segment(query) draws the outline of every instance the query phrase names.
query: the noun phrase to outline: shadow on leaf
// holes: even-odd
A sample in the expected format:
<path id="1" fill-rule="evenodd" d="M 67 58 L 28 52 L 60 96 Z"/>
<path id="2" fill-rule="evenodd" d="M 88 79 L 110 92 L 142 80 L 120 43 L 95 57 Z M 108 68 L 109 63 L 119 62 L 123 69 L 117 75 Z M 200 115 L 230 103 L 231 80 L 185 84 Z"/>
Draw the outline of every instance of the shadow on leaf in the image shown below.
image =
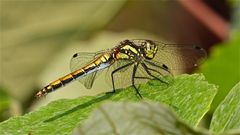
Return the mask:
<path id="1" fill-rule="evenodd" d="M 66 112 L 59 114 L 44 121 L 45 122 L 50 122 L 60 118 L 66 115 L 68 115 L 80 109 L 83 109 L 89 106 L 98 102 L 100 102 L 104 100 L 108 99 L 114 94 L 118 93 L 117 91 L 116 93 L 108 94 L 106 94 L 97 98 L 92 99 L 83 103 L 84 104 L 77 105 L 77 106 L 72 108 L 72 109 L 66 111 Z"/>

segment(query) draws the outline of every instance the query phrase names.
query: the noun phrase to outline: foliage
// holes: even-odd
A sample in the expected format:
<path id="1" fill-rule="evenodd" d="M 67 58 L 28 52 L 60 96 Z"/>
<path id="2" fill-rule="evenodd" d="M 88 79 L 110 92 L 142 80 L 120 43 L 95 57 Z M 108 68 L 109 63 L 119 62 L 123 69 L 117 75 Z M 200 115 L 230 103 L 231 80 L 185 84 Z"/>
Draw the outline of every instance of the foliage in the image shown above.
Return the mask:
<path id="1" fill-rule="evenodd" d="M 116 103 L 109 103 L 102 105 L 95 111 L 92 114 L 83 124 L 74 130 L 74 135 L 114 135 L 118 134 L 120 135 L 124 134 L 139 135 L 158 135 L 163 134 L 163 135 L 167 134 L 176 135 L 211 135 L 215 133 L 202 129 L 193 128 L 186 124 L 180 120 L 166 107 L 158 103 L 144 102 L 137 103 L 121 102 Z M 220 134 L 221 135 L 240 135 L 240 130 L 236 130 L 234 131 L 227 131 Z M 230 121 L 236 121 L 232 119 Z M 240 117 L 236 115 L 239 119 Z M 219 117 L 220 119 L 223 117 Z"/>
<path id="2" fill-rule="evenodd" d="M 234 86 L 226 97 L 217 108 L 213 116 L 210 128 L 211 130 L 217 132 L 221 132 L 232 129 L 240 129 L 240 90 L 240 82 Z"/>
<path id="3" fill-rule="evenodd" d="M 197 131 L 185 124 L 180 120 L 178 120 L 176 116 L 170 110 L 164 106 L 158 103 L 152 103 L 142 102 L 136 103 L 122 102 L 117 103 L 108 103 L 101 106 L 95 111 L 92 114 L 79 128 L 75 129 L 74 134 L 83 135 L 124 135 L 128 134 L 137 135 L 154 135 L 161 134 L 166 135 L 164 134 L 183 135 L 187 134 L 190 135 L 211 135 L 206 131 Z"/>
<path id="4" fill-rule="evenodd" d="M 211 111 L 214 111 L 218 105 L 224 98 L 228 93 L 231 88 L 240 80 L 240 55 L 239 57 L 240 51 L 240 45 L 239 47 L 240 41 L 240 33 L 238 32 L 239 33 L 235 33 L 233 39 L 228 42 L 222 44 L 212 49 L 212 52 L 209 58 L 203 65 L 201 68 L 201 71 L 209 82 L 215 84 L 219 86 L 219 90 L 213 102 Z"/>
<path id="5" fill-rule="evenodd" d="M 131 87 L 125 88 L 127 89 L 117 91 L 117 93 L 113 94 L 102 94 L 92 97 L 83 97 L 75 99 L 64 99 L 53 102 L 44 107 L 34 112 L 32 112 L 23 116 L 17 117 L 12 118 L 0 124 L 0 134 L 26 134 L 31 133 L 35 135 L 40 134 L 69 134 L 80 124 L 88 117 L 90 112 L 97 107 L 102 103 L 109 101 L 129 101 L 136 102 L 140 101 L 139 97 L 135 95 L 135 90 Z M 145 101 L 160 102 L 164 103 L 170 107 L 176 113 L 177 117 L 190 126 L 195 127 L 209 109 L 212 101 L 217 91 L 216 86 L 205 81 L 204 76 L 200 74 L 195 74 L 193 75 L 184 75 L 176 76 L 173 83 L 167 85 L 158 82 L 160 81 L 153 80 L 145 84 L 139 86 L 141 94 L 143 95 Z"/>

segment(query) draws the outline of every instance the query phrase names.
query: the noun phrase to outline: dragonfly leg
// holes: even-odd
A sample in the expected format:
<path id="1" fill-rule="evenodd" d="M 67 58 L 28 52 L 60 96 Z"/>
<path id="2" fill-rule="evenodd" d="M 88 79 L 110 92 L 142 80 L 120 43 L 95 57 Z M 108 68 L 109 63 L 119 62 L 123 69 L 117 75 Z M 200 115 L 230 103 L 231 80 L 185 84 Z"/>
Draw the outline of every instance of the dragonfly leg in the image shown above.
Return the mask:
<path id="1" fill-rule="evenodd" d="M 138 79 L 149 79 L 150 80 L 152 78 L 146 77 L 138 77 L 136 76 L 133 78 Z"/>
<path id="2" fill-rule="evenodd" d="M 142 99 L 143 98 L 140 93 L 136 86 L 135 85 L 135 79 L 134 81 L 135 77 L 135 76 L 137 69 L 139 63 L 135 64 L 137 65 L 134 65 L 133 69 L 132 80 L 132 85 L 136 91 L 136 94 L 139 95 L 140 98 Z"/>
<path id="3" fill-rule="evenodd" d="M 162 69 L 166 71 L 170 74 L 172 75 L 172 74 L 168 67 L 164 64 L 161 65 L 163 66 L 160 66 L 150 61 L 145 60 L 145 62 L 146 62 L 151 65 Z M 144 65 L 145 65 L 145 64 L 144 63 Z"/>
<path id="4" fill-rule="evenodd" d="M 155 71 L 151 69 L 150 69 L 143 63 L 141 63 L 141 64 L 147 73 L 149 75 L 155 79 L 163 83 L 168 84 L 168 83 L 164 81 L 153 75 L 152 74 L 152 73 L 148 71 L 150 70 Z"/>
<path id="5" fill-rule="evenodd" d="M 112 81 L 113 91 L 109 92 L 106 92 L 108 93 L 106 94 L 115 93 L 116 89 L 115 90 L 114 79 L 114 74 L 122 69 L 123 69 L 133 64 L 133 62 L 132 62 L 130 63 L 129 63 L 123 66 L 116 69 L 111 73 L 111 77 Z"/>
<path id="6" fill-rule="evenodd" d="M 162 76 L 163 76 L 163 74 L 156 70 L 151 68 L 149 68 L 147 69 L 155 72 Z"/>

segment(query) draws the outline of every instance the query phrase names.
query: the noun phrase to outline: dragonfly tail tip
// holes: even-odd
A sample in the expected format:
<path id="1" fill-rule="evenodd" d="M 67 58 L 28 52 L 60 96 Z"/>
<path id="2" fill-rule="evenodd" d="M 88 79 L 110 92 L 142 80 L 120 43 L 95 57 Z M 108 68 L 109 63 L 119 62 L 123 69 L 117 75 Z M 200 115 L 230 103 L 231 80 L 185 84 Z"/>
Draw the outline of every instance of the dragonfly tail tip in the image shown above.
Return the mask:
<path id="1" fill-rule="evenodd" d="M 45 96 L 47 93 L 45 89 L 41 89 L 43 90 L 38 91 L 35 96 L 37 98 L 39 98 Z"/>

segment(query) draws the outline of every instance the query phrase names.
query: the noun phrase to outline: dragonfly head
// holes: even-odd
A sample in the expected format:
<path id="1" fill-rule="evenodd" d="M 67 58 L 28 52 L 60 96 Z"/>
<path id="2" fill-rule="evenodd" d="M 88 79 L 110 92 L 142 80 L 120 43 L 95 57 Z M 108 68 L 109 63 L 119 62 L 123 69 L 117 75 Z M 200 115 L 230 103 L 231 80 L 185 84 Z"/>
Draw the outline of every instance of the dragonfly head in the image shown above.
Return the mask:
<path id="1" fill-rule="evenodd" d="M 147 59 L 153 59 L 155 55 L 156 54 L 158 49 L 157 45 L 153 42 L 149 40 L 145 40 L 142 44 L 142 46 L 141 46 L 143 50 L 143 56 Z"/>

